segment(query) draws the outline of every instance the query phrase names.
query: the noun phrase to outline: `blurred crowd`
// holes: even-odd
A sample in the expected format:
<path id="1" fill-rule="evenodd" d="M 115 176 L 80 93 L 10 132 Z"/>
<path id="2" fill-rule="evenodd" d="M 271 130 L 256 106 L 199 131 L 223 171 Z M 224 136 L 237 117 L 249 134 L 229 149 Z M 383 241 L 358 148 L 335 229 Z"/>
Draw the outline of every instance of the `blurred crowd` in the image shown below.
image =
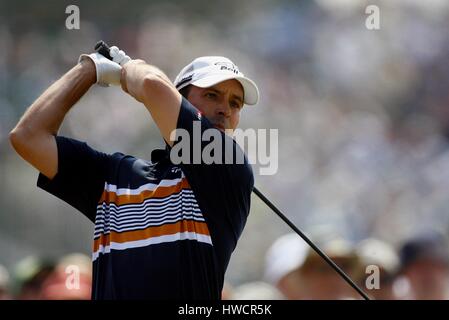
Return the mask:
<path id="1" fill-rule="evenodd" d="M 429 231 L 418 234 L 402 243 L 398 248 L 378 239 L 370 238 L 353 245 L 343 237 L 327 227 L 321 227 L 313 231 L 311 236 L 319 247 L 372 299 L 381 300 L 449 300 L 449 251 L 446 236 L 440 232 Z M 248 299 L 273 300 L 283 299 L 292 300 L 342 300 L 363 298 L 351 286 L 295 233 L 289 233 L 278 238 L 266 253 L 264 278 L 259 281 L 243 284 L 233 288 L 228 283 L 223 293 L 225 299 L 243 300 Z"/>
<path id="2" fill-rule="evenodd" d="M 6 268 L 0 265 L 0 300 L 89 300 L 91 297 L 92 273 L 91 259 L 86 255 L 78 253 L 63 255 L 60 259 L 51 259 L 35 256 L 29 256 L 19 261 L 10 274 Z"/>
<path id="3" fill-rule="evenodd" d="M 132 5 L 115 2 L 80 0 L 81 30 L 67 30 L 64 25 L 66 1 L 21 1 L 2 3 L 0 26 L 0 174 L 3 188 L 0 194 L 0 260 L 10 272 L 0 269 L 0 278 L 4 288 L 8 282 L 15 289 L 6 291 L 12 297 L 28 296 L 18 288 L 46 287 L 43 280 L 61 281 L 58 261 L 47 264 L 36 258 L 32 270 L 44 268 L 43 275 L 15 276 L 15 265 L 25 256 L 46 256 L 63 252 L 88 252 L 93 226 L 72 208 L 36 188 L 37 172 L 18 158 L 9 145 L 7 135 L 24 111 L 41 92 L 76 63 L 80 53 L 89 52 L 99 39 L 118 45 L 132 57 L 141 58 L 160 67 L 172 80 L 184 65 L 200 55 L 223 55 L 233 59 L 243 72 L 258 83 L 261 93 L 259 106 L 242 110 L 241 128 L 274 128 L 279 130 L 279 171 L 273 176 L 255 176 L 256 186 L 284 211 L 295 224 L 308 231 L 326 221 L 342 238 L 337 241 L 319 240 L 364 288 L 366 279 L 371 283 L 376 270 L 366 273 L 367 263 L 380 267 L 380 289 L 370 289 L 368 294 L 381 298 L 446 298 L 446 253 L 436 236 L 416 237 L 436 228 L 443 238 L 449 234 L 449 35 L 449 1 L 390 0 L 238 1 L 133 1 Z M 359 298 L 295 236 L 282 238 L 264 261 L 268 248 L 287 230 L 255 197 L 248 223 L 228 269 L 226 293 L 232 297 L 259 294 L 263 296 L 294 298 Z M 146 159 L 152 149 L 163 144 L 158 131 L 145 109 L 117 88 L 92 88 L 66 118 L 60 134 L 79 139 L 104 152 L 125 152 Z M 365 8 L 369 4 L 379 5 L 381 30 L 367 30 Z"/>
<path id="4" fill-rule="evenodd" d="M 402 243 L 397 249 L 386 242 L 372 238 L 366 239 L 354 245 L 329 227 L 321 226 L 313 231 L 310 236 L 321 249 L 372 299 L 381 300 L 449 300 L 449 256 L 448 241 L 443 233 L 432 231 L 418 234 Z M 278 238 L 270 247 L 265 256 L 264 277 L 258 280 L 233 286 L 226 281 L 222 293 L 223 300 L 345 300 L 362 298 L 352 287 L 295 233 L 288 233 Z M 35 300 L 89 300 L 91 292 L 91 262 L 88 256 L 76 253 L 64 256 L 56 261 L 30 256 L 20 261 L 10 275 L 5 267 L 0 265 L 0 299 Z"/>

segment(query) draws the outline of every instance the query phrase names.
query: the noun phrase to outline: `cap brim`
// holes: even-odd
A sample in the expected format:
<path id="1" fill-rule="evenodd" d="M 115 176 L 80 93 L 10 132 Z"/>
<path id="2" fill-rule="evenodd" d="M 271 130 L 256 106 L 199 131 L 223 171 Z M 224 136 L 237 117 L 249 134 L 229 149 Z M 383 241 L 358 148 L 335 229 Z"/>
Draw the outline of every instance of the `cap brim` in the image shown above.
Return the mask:
<path id="1" fill-rule="evenodd" d="M 210 75 L 206 77 L 191 82 L 192 85 L 203 88 L 207 88 L 217 84 L 224 81 L 234 79 L 240 82 L 243 88 L 244 92 L 244 103 L 248 105 L 254 105 L 258 103 L 259 97 L 259 91 L 257 85 L 250 79 L 246 77 L 237 76 L 232 74 L 228 75 L 218 74 L 220 75 Z"/>

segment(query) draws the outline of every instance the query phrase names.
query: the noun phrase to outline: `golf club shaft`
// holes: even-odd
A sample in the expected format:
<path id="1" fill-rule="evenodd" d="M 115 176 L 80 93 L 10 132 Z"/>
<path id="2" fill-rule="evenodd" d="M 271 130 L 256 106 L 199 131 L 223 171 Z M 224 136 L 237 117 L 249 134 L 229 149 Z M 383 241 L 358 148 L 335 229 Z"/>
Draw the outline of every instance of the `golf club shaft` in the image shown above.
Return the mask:
<path id="1" fill-rule="evenodd" d="M 318 254 L 353 288 L 366 300 L 371 300 L 368 296 L 341 268 L 337 265 L 317 246 L 300 230 L 272 203 L 254 186 L 253 192 L 271 209 L 288 225 Z"/>

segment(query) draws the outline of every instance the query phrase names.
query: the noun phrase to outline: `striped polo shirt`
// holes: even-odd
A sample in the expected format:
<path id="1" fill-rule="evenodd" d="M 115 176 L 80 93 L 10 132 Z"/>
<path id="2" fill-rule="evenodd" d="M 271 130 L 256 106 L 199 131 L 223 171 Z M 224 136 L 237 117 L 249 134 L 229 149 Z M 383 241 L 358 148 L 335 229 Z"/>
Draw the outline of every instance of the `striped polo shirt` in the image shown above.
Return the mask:
<path id="1" fill-rule="evenodd" d="M 40 174 L 38 180 L 38 186 L 70 204 L 95 223 L 92 257 L 93 263 L 93 276 L 92 299 L 220 299 L 226 269 L 231 255 L 243 230 L 250 209 L 250 197 L 254 181 L 251 167 L 245 159 L 245 164 L 172 164 L 169 155 L 169 148 L 153 150 L 150 161 L 121 153 L 106 154 L 93 149 L 85 143 L 57 135 L 58 159 L 58 174 L 51 180 Z M 200 121 L 202 131 L 213 127 L 205 117 L 199 117 L 198 110 L 183 98 L 177 126 L 192 133 L 194 121 Z M 235 153 L 243 151 L 231 140 Z M 223 140 L 231 138 L 220 132 Z"/>

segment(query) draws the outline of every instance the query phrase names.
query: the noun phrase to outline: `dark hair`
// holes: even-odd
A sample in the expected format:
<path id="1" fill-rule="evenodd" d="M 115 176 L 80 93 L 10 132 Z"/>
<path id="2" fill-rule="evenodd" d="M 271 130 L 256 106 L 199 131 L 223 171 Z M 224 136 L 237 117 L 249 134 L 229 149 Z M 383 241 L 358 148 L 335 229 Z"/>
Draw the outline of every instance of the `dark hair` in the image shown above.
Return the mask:
<path id="1" fill-rule="evenodd" d="M 191 89 L 191 85 L 190 84 L 185 87 L 179 90 L 180 94 L 186 99 L 188 98 L 189 93 Z"/>

